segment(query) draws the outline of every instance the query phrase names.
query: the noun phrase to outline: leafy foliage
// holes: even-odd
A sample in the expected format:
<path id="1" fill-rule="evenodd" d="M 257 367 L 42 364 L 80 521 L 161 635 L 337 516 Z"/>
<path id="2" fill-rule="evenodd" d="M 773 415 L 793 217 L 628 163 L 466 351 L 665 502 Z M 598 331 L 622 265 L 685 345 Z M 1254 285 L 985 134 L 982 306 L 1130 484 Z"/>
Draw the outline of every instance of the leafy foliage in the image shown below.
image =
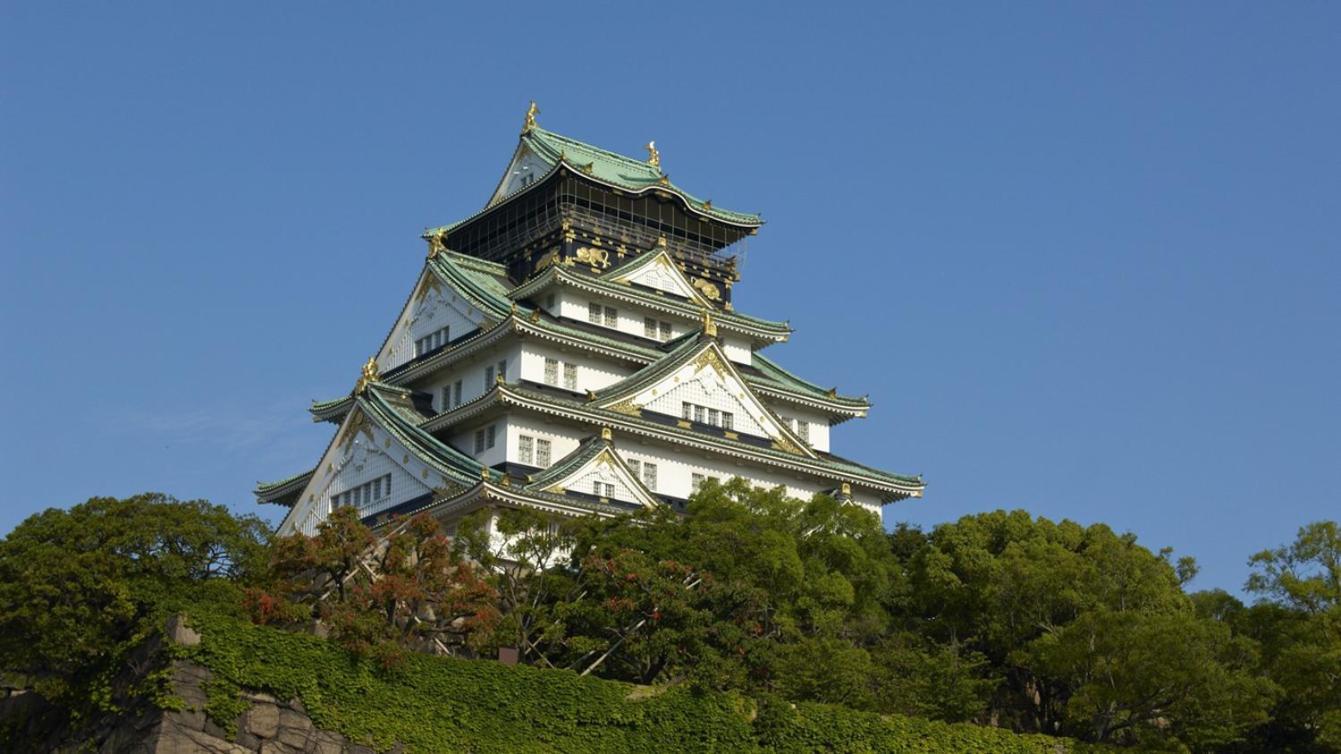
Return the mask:
<path id="1" fill-rule="evenodd" d="M 496 591 L 477 575 L 474 565 L 457 557 L 435 518 L 425 515 L 390 524 L 390 534 L 379 538 L 360 519 L 355 508 L 341 506 L 322 522 L 315 537 L 294 534 L 276 541 L 266 577 L 267 588 L 249 590 L 246 604 L 256 622 L 293 625 L 318 620 L 338 642 L 356 653 L 377 656 L 388 668 L 403 662 L 405 649 L 450 651 L 465 642 L 481 628 L 491 628 L 497 618 Z"/>
<path id="2" fill-rule="evenodd" d="M 51 508 L 27 519 L 0 541 L 0 667 L 7 674 L 24 679 L 46 698 L 78 707 L 111 705 L 110 678 L 124 668 L 126 651 L 161 624 L 164 616 L 177 606 L 206 599 L 228 603 L 236 601 L 231 585 L 252 575 L 262 558 L 269 531 L 263 522 L 254 516 L 234 517 L 225 507 L 198 500 L 182 502 L 165 495 L 149 493 L 125 499 L 93 498 L 66 511 Z"/>

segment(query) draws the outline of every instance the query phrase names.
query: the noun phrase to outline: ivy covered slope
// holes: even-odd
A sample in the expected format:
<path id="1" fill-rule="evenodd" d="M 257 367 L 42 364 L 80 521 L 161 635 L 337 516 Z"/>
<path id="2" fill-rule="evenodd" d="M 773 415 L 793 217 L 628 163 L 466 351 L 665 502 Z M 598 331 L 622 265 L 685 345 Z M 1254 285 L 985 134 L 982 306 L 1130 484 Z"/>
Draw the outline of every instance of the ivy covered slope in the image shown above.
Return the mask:
<path id="1" fill-rule="evenodd" d="M 250 624 L 206 611 L 189 619 L 204 639 L 198 646 L 184 649 L 192 659 L 214 670 L 208 712 L 218 721 L 235 720 L 245 706 L 237 693 L 243 689 L 265 691 L 283 698 L 300 698 L 317 726 L 385 750 L 399 741 L 411 752 L 617 752 L 663 750 L 696 751 L 815 751 L 954 753 L 971 752 L 1046 753 L 1111 751 L 1054 737 L 1015 734 L 999 729 L 861 712 L 820 704 L 757 703 L 732 694 L 696 694 L 680 687 L 639 698 L 634 686 L 565 672 L 414 654 L 398 670 L 386 671 L 369 659 L 359 659 L 327 640 Z"/>

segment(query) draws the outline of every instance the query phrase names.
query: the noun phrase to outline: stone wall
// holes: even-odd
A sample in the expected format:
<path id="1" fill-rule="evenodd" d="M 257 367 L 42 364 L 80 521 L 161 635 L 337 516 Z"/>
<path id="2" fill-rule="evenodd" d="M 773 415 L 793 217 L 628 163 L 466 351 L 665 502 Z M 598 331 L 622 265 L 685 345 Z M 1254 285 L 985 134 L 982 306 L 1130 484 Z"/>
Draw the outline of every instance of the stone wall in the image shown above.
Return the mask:
<path id="1" fill-rule="evenodd" d="M 64 714 L 32 693 L 17 693 L 0 700 L 0 729 L 26 741 L 17 748 L 9 747 L 16 742 L 0 740 L 0 751 L 58 752 L 62 754 L 342 754 L 378 754 L 374 748 L 349 741 L 336 732 L 318 730 L 299 699 L 281 700 L 265 693 L 243 693 L 249 708 L 228 726 L 206 716 L 206 686 L 212 675 L 210 670 L 190 662 L 174 660 L 169 664 L 171 693 L 186 702 L 183 710 L 163 710 L 142 701 L 127 706 L 123 713 L 92 722 L 72 731 Z M 186 645 L 197 644 L 201 638 L 180 619 L 169 620 L 163 639 Z M 161 644 L 157 638 L 146 645 L 142 659 L 154 654 L 162 659 Z M 401 746 L 390 751 L 399 754 Z"/>

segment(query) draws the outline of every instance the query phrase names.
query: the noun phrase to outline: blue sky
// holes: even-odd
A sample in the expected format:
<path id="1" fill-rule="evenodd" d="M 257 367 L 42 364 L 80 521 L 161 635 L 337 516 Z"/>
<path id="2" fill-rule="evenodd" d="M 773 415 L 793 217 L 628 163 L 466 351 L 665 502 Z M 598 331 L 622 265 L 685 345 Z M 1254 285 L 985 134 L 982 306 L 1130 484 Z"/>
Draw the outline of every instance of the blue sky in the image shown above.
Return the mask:
<path id="1" fill-rule="evenodd" d="M 1287 541 L 1305 521 L 1341 517 L 1341 256 L 1341 7 L 1333 3 L 899 3 L 739 6 L 727 4 L 401 4 L 4 4 L 0 11 L 0 343 L 3 347 L 0 532 L 42 508 L 151 489 L 255 511 L 252 484 L 307 468 L 331 431 L 308 420 L 307 403 L 347 392 L 390 324 L 423 260 L 422 228 L 459 219 L 481 207 L 510 157 L 527 100 L 539 100 L 542 126 L 631 155 L 655 138 L 672 179 L 721 206 L 763 213 L 769 223 L 750 244 L 736 298 L 739 310 L 792 321 L 796 337 L 769 354 L 816 382 L 874 398 L 872 417 L 838 427 L 835 448 L 868 464 L 927 476 L 927 498 L 894 505 L 885 517 L 926 525 L 1004 506 L 1136 532 L 1142 543 L 1196 556 L 1204 569 L 1193 586 L 1239 589 L 1251 552 Z"/>

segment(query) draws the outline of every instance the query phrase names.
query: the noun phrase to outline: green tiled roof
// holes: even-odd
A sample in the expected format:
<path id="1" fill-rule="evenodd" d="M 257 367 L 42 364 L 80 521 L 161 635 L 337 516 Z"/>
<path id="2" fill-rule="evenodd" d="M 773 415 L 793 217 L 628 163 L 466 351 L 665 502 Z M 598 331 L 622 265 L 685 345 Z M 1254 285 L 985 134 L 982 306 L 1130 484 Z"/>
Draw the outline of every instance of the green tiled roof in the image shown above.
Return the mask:
<path id="1" fill-rule="evenodd" d="M 869 400 L 860 397 L 840 396 L 801 378 L 786 370 L 776 363 L 755 351 L 753 358 L 753 365 L 765 376 L 785 389 L 810 395 L 818 399 L 848 404 L 864 408 L 869 405 Z"/>
<path id="2" fill-rule="evenodd" d="M 919 494 L 925 485 L 920 477 L 886 472 L 828 453 L 818 454 L 817 459 L 743 442 L 704 434 L 692 429 L 686 429 L 602 408 L 558 394 L 509 385 L 506 392 L 538 404 L 561 407 L 575 414 L 587 417 L 594 423 L 616 426 L 623 424 L 644 427 L 653 431 L 707 442 L 720 446 L 769 457 L 785 462 L 824 469 L 841 477 L 864 477 L 898 489 L 903 494 Z"/>
<path id="3" fill-rule="evenodd" d="M 521 142 L 552 166 L 556 166 L 562 161 L 580 172 L 605 183 L 635 192 L 651 188 L 658 188 L 677 194 L 693 209 L 702 214 L 734 224 L 758 227 L 763 221 L 757 214 L 737 212 L 718 208 L 690 194 L 669 181 L 660 168 L 645 161 L 617 154 L 535 126 L 521 135 Z"/>
<path id="4" fill-rule="evenodd" d="M 578 448 L 540 472 L 531 476 L 526 487 L 530 491 L 541 491 L 545 487 L 575 471 L 596 456 L 607 447 L 607 442 L 598 435 L 590 438 L 580 443 Z"/>

